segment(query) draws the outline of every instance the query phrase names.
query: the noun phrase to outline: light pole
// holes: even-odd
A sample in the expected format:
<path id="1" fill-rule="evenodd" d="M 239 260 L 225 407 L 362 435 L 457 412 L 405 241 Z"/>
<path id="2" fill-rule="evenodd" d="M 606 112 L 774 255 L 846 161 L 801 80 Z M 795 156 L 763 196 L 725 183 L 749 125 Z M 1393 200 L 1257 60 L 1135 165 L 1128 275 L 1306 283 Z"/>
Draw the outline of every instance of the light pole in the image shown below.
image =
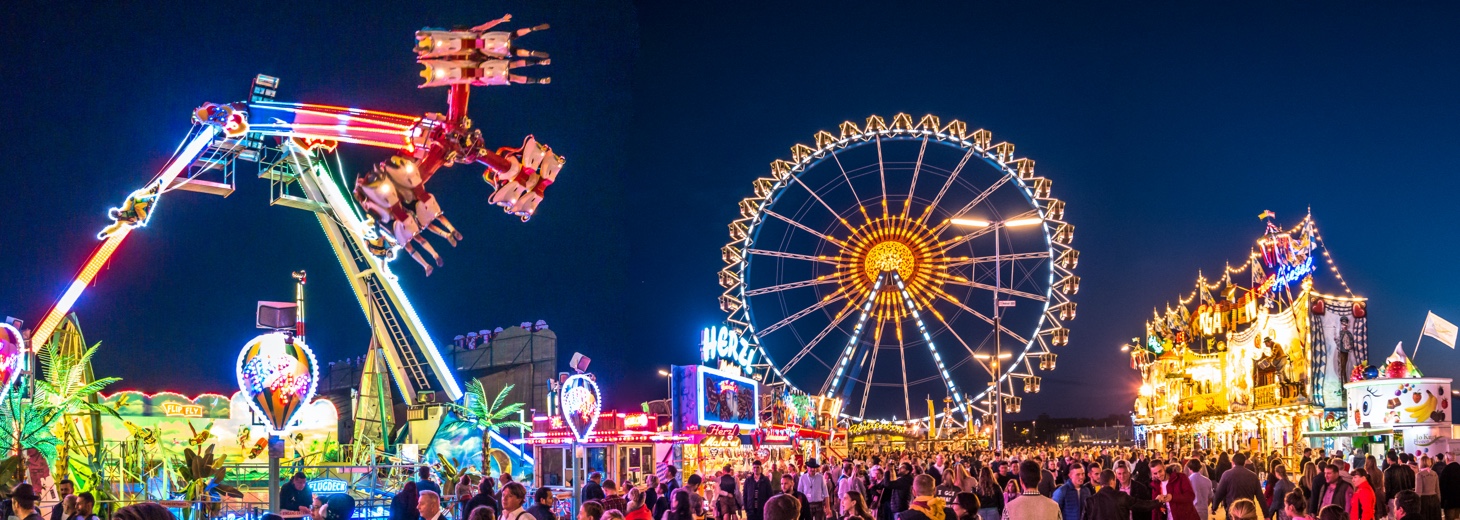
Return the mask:
<path id="1" fill-rule="evenodd" d="M 667 386 L 667 393 L 666 395 L 667 399 L 673 400 L 672 381 L 671 373 L 668 371 L 663 369 L 659 369 L 658 374 L 662 377 L 666 378 Z"/>
<path id="2" fill-rule="evenodd" d="M 974 359 L 981 361 L 989 361 L 989 364 L 979 363 L 990 372 L 992 380 L 990 384 L 995 392 L 991 398 L 995 417 L 993 428 L 993 437 L 990 447 L 994 450 L 1000 450 L 1002 446 L 1003 399 L 1001 387 L 998 380 L 1001 362 L 1012 357 L 1012 353 L 999 353 L 995 356 L 984 354 L 975 354 Z"/>
<path id="3" fill-rule="evenodd" d="M 1000 228 L 1024 227 L 1043 223 L 1042 218 L 1026 218 L 992 221 L 963 218 L 955 218 L 950 220 L 953 225 L 980 228 L 990 228 L 994 234 L 995 248 L 994 262 L 995 266 L 995 281 L 993 295 L 994 306 L 993 311 L 993 322 L 995 341 L 994 352 L 999 353 L 995 360 L 992 376 L 997 397 L 996 418 L 993 449 L 998 450 L 1002 449 L 1002 424 L 1004 407 L 998 360 L 1006 356 L 1001 351 L 1001 317 L 1003 304 L 1000 297 L 1001 285 L 1001 242 L 998 232 Z M 1009 300 L 1011 307 L 1014 300 Z"/>

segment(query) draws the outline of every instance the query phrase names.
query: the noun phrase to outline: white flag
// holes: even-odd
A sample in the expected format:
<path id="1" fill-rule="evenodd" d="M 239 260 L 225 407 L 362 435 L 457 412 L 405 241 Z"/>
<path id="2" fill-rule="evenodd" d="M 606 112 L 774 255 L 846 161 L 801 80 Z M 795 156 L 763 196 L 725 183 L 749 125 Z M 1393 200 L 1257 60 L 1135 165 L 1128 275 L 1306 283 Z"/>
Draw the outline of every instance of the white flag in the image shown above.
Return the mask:
<path id="1" fill-rule="evenodd" d="M 1436 339 L 1444 343 L 1452 349 L 1456 348 L 1457 335 L 1460 335 L 1460 327 L 1430 312 L 1428 315 L 1423 327 L 1422 334 Z"/>

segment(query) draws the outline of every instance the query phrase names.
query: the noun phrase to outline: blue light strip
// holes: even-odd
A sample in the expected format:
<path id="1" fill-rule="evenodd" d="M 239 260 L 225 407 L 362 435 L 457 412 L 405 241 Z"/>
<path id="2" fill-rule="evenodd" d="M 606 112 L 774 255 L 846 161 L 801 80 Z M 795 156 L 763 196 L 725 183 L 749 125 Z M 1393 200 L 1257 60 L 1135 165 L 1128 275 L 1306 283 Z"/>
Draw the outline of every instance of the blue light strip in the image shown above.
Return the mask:
<path id="1" fill-rule="evenodd" d="M 963 400 L 954 383 L 930 336 L 928 329 L 898 273 L 892 270 L 891 274 L 898 287 L 903 302 L 915 321 L 919 332 L 927 344 L 938 369 L 954 401 L 962 408 Z"/>
<path id="2" fill-rule="evenodd" d="M 831 385 L 827 388 L 824 397 L 828 399 L 832 398 L 853 356 L 855 346 L 862 336 L 865 323 L 869 316 L 870 311 L 881 289 L 886 273 L 878 275 L 870 294 L 863 306 L 858 320 L 853 330 L 845 349 Z"/>

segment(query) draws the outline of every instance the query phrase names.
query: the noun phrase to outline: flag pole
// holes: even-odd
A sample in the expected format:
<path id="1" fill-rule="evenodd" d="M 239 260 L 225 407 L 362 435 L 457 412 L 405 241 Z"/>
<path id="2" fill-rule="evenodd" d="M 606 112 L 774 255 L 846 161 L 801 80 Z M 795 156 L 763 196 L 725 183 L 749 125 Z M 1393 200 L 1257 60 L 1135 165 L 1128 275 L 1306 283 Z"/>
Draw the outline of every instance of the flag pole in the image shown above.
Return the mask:
<path id="1" fill-rule="evenodd" d="M 1419 337 L 1416 342 L 1414 348 L 1414 353 L 1410 357 L 1411 363 L 1417 356 L 1418 348 L 1424 336 L 1425 329 L 1428 325 L 1429 321 L 1429 315 L 1433 313 L 1430 311 L 1427 315 L 1425 322 L 1422 326 L 1421 331 Z"/>

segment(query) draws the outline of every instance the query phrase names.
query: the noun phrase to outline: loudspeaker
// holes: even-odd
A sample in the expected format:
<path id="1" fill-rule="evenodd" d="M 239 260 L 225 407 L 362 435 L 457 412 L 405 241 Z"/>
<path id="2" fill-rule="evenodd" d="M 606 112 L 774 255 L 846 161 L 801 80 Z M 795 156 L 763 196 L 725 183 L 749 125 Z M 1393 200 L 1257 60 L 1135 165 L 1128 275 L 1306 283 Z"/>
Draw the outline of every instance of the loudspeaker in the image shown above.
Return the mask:
<path id="1" fill-rule="evenodd" d="M 591 361 L 591 359 L 581 354 L 575 352 L 571 358 L 570 363 L 570 367 L 580 373 L 582 373 L 586 371 Z"/>
<path id="2" fill-rule="evenodd" d="M 257 301 L 256 322 L 257 328 L 266 329 L 289 329 L 295 327 L 297 316 L 297 304 L 292 302 L 279 302 Z"/>

